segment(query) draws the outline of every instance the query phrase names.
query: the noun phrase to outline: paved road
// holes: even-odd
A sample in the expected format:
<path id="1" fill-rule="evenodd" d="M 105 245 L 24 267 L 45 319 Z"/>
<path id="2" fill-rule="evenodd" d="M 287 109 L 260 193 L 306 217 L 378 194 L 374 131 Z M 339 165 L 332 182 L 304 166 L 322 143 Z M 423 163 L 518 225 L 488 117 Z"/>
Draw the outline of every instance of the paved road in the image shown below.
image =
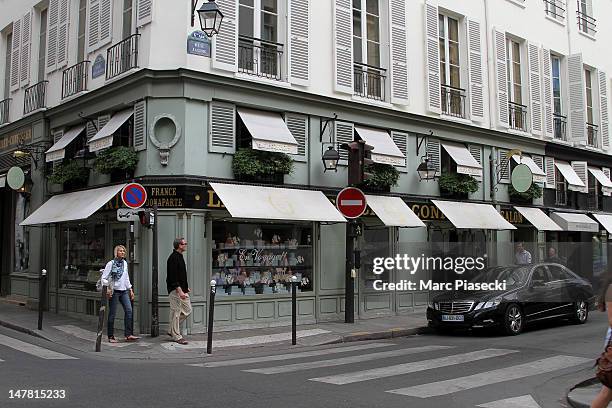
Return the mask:
<path id="1" fill-rule="evenodd" d="M 382 341 L 351 343 L 324 347 L 291 349 L 286 343 L 268 345 L 255 349 L 231 349 L 192 360 L 155 361 L 136 359 L 115 360 L 90 353 L 85 353 L 0 327 L 0 407 L 109 407 L 113 406 L 258 408 L 293 407 L 402 408 L 409 407 L 508 408 L 565 407 L 564 396 L 570 386 L 592 373 L 592 359 L 601 349 L 606 322 L 603 313 L 593 313 L 589 322 L 581 326 L 560 323 L 548 324 L 515 337 L 504 337 L 489 333 L 415 336 Z M 65 390 L 65 399 L 10 399 L 9 391 L 20 389 L 45 390 Z"/>

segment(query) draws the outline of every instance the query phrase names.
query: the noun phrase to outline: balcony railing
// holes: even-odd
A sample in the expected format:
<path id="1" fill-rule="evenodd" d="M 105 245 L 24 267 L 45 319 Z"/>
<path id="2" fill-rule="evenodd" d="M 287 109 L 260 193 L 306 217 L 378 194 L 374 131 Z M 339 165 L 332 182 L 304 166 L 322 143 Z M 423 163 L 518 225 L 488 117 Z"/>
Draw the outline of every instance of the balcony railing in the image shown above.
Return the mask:
<path id="1" fill-rule="evenodd" d="M 10 105 L 11 98 L 8 98 L 1 101 L 0 102 L 0 125 L 4 124 L 9 123 L 9 119 Z"/>
<path id="2" fill-rule="evenodd" d="M 557 113 L 553 113 L 553 130 L 555 139 L 563 140 L 567 140 L 566 131 L 567 117 Z"/>
<path id="3" fill-rule="evenodd" d="M 561 6 L 563 5 L 562 1 L 558 0 L 544 0 L 546 13 L 550 16 L 554 18 L 559 20 L 563 20 L 565 16 L 565 9 Z"/>
<path id="4" fill-rule="evenodd" d="M 271 42 L 257 38 L 245 36 L 239 36 L 238 53 L 239 60 L 238 71 L 247 74 L 279 81 L 282 81 L 282 68 L 283 44 Z"/>
<path id="5" fill-rule="evenodd" d="M 62 80 L 62 99 L 69 97 L 83 91 L 87 90 L 88 73 L 88 69 L 90 61 L 83 61 L 64 70 Z"/>
<path id="6" fill-rule="evenodd" d="M 465 103 L 466 93 L 465 89 L 458 88 L 447 85 L 441 85 L 442 111 L 443 114 L 454 117 L 465 118 Z"/>
<path id="7" fill-rule="evenodd" d="M 513 102 L 509 102 L 509 124 L 510 128 L 523 131 L 527 131 L 527 106 L 519 104 Z"/>
<path id="8" fill-rule="evenodd" d="M 354 62 L 354 89 L 355 95 L 370 99 L 384 101 L 385 99 L 385 91 L 386 69 L 361 63 Z"/>
<path id="9" fill-rule="evenodd" d="M 594 124 L 588 123 L 586 123 L 587 139 L 587 144 L 588 146 L 597 148 L 598 147 L 598 137 L 597 139 L 598 126 Z"/>
<path id="10" fill-rule="evenodd" d="M 44 80 L 25 89 L 24 104 L 24 115 L 32 112 L 38 109 L 46 107 L 46 86 L 48 81 Z"/>
<path id="11" fill-rule="evenodd" d="M 592 35 L 596 35 L 596 19 L 586 14 L 581 11 L 581 4 L 580 0 L 578 0 L 577 9 L 576 13 L 578 26 L 579 30 L 587 34 Z"/>
<path id="12" fill-rule="evenodd" d="M 138 68 L 138 47 L 140 34 L 136 33 L 114 45 L 107 50 L 106 73 L 106 80 L 113 78 L 134 68 Z"/>

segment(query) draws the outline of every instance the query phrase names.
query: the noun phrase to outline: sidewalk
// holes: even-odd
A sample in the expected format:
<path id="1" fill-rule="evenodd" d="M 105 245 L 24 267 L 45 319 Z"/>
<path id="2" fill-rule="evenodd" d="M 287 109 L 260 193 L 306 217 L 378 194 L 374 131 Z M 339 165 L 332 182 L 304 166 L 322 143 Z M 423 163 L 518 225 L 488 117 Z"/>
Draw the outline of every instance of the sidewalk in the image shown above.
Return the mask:
<path id="1" fill-rule="evenodd" d="M 578 384 L 572 388 L 569 392 L 567 396 L 567 400 L 570 406 L 576 408 L 589 408 L 591 403 L 596 396 L 599 392 L 601 388 L 601 384 L 596 378 L 592 378 L 584 381 Z"/>
<path id="2" fill-rule="evenodd" d="M 43 319 L 43 330 L 37 330 L 38 313 L 23 306 L 4 302 L 0 298 L 0 325 L 51 341 L 80 351 L 111 358 L 150 359 L 187 359 L 206 355 L 206 334 L 185 335 L 190 344 L 184 346 L 176 344 L 165 333 L 165 328 L 160 328 L 160 336 L 154 338 L 143 334 L 138 342 L 109 344 L 107 339 L 105 326 L 103 333 L 102 352 L 94 353 L 97 326 L 91 323 L 51 312 L 45 312 Z M 311 346 L 406 336 L 428 332 L 425 310 L 414 314 L 358 320 L 353 324 L 338 322 L 307 325 L 297 325 L 297 346 Z M 242 351 L 260 349 L 273 343 L 276 347 L 291 348 L 291 325 L 281 327 L 215 332 L 213 340 L 213 355 L 235 354 L 237 347 Z M 123 339 L 122 331 L 115 330 L 116 339 Z"/>

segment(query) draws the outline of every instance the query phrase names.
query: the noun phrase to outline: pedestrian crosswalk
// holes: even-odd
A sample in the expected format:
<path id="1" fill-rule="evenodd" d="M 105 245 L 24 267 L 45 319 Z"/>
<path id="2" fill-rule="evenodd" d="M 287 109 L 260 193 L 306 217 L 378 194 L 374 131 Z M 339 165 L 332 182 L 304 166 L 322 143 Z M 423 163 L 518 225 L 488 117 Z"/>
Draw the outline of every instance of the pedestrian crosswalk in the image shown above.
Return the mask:
<path id="1" fill-rule="evenodd" d="M 0 346 L 5 346 L 24 353 L 29 354 L 42 359 L 53 360 L 72 360 L 77 358 L 42 347 L 26 342 L 7 336 L 0 334 Z M 4 360 L 0 360 L 1 363 Z"/>

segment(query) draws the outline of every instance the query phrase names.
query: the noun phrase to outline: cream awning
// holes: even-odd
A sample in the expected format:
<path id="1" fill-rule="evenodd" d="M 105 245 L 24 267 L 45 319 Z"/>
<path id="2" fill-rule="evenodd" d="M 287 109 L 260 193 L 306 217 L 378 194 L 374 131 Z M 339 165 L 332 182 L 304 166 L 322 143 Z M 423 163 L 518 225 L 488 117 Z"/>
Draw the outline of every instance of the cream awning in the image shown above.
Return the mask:
<path id="1" fill-rule="evenodd" d="M 405 156 L 396 145 L 387 131 L 377 129 L 355 126 L 355 130 L 362 140 L 373 147 L 371 154 L 371 158 L 373 162 L 399 166 L 405 166 L 406 161 Z"/>
<path id="2" fill-rule="evenodd" d="M 608 233 L 612 233 L 612 214 L 592 214 L 595 218 L 604 228 Z"/>
<path id="3" fill-rule="evenodd" d="M 321 191 L 269 187 L 219 183 L 209 183 L 231 215 L 236 218 L 299 221 L 346 222 L 345 218 Z"/>
<path id="4" fill-rule="evenodd" d="M 89 217 L 114 197 L 127 184 L 121 184 L 82 191 L 60 194 L 53 196 L 27 217 L 24 221 L 19 224 L 22 226 L 55 223 L 68 221 L 85 219 Z"/>
<path id="5" fill-rule="evenodd" d="M 524 156 L 514 155 L 513 154 L 513 158 L 516 163 L 523 164 L 527 165 L 531 171 L 533 175 L 533 181 L 537 183 L 544 183 L 546 180 L 546 174 L 535 162 L 531 157 L 523 155 Z"/>
<path id="6" fill-rule="evenodd" d="M 378 217 L 386 226 L 405 227 L 425 227 L 425 225 L 401 198 L 397 197 L 366 195 L 367 204 Z"/>
<path id="7" fill-rule="evenodd" d="M 523 207 L 515 206 L 513 207 L 526 218 L 537 230 L 542 231 L 560 231 L 563 229 L 557 224 L 541 210 L 537 208 L 527 207 Z"/>
<path id="8" fill-rule="evenodd" d="M 575 190 L 582 191 L 585 186 L 584 182 L 581 179 L 570 164 L 561 162 L 555 161 L 555 165 L 567 182 L 569 190 Z"/>
<path id="9" fill-rule="evenodd" d="M 113 143 L 113 135 L 133 114 L 133 108 L 115 113 L 102 129 L 99 129 L 98 131 L 88 142 L 90 152 L 97 151 L 106 148 L 111 147 Z"/>
<path id="10" fill-rule="evenodd" d="M 281 115 L 277 113 L 243 108 L 237 108 L 238 114 L 249 131 L 252 137 L 252 145 L 253 149 L 266 151 L 287 153 L 288 154 L 298 154 L 297 142 L 289 130 Z"/>
<path id="11" fill-rule="evenodd" d="M 491 204 L 484 204 L 449 201 L 431 200 L 437 206 L 456 228 L 463 229 L 480 229 L 503 230 L 511 230 L 516 228 L 502 217 L 500 213 Z"/>
<path id="12" fill-rule="evenodd" d="M 553 212 L 550 217 L 565 231 L 594 232 L 599 232 L 599 224 L 596 222 L 585 214 L 581 213 L 571 213 Z"/>
<path id="13" fill-rule="evenodd" d="M 606 174 L 601 169 L 590 167 L 588 167 L 589 172 L 595 177 L 602 187 L 602 191 L 604 195 L 610 195 L 612 192 L 612 182 Z"/>
<path id="14" fill-rule="evenodd" d="M 65 148 L 77 137 L 86 129 L 86 125 L 79 125 L 72 128 L 67 132 L 65 132 L 61 138 L 52 146 L 45 153 L 45 161 L 50 162 L 63 159 L 65 156 Z"/>
<path id="15" fill-rule="evenodd" d="M 482 167 L 463 144 L 448 142 L 442 142 L 442 146 L 455 162 L 457 166 L 457 173 L 475 176 L 482 176 Z"/>

